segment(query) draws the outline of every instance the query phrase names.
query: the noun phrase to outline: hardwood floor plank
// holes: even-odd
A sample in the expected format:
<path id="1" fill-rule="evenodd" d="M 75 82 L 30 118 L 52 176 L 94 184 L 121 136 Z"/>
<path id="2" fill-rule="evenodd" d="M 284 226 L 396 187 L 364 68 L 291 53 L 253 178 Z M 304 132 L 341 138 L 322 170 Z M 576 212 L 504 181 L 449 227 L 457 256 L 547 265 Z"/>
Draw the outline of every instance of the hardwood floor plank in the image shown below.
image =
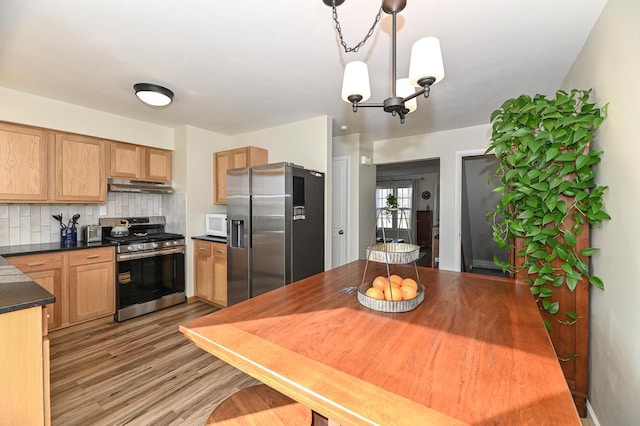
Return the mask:
<path id="1" fill-rule="evenodd" d="M 51 402 L 52 422 L 53 426 L 120 425 L 146 425 L 163 426 L 204 424 L 213 408 L 228 396 L 242 388 L 254 385 L 257 381 L 193 345 L 178 330 L 179 324 L 215 311 L 215 306 L 198 302 L 169 308 L 121 323 L 104 323 L 51 337 Z"/>

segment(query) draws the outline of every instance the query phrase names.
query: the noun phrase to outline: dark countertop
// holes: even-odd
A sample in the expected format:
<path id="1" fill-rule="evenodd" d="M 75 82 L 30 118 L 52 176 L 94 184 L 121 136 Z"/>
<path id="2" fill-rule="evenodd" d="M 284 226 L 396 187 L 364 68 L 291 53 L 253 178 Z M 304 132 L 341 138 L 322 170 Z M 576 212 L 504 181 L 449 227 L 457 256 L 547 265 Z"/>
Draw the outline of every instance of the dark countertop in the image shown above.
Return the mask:
<path id="1" fill-rule="evenodd" d="M 192 236 L 191 238 L 195 240 L 202 240 L 211 242 L 227 244 L 227 240 L 226 237 L 217 237 L 205 235 L 200 235 L 202 236 Z"/>
<path id="2" fill-rule="evenodd" d="M 10 246 L 4 246 L 0 247 L 0 256 L 7 257 L 11 256 L 32 254 L 81 249 L 94 248 L 108 246 L 114 246 L 114 243 L 93 242 L 95 243 L 78 242 L 77 244 L 69 245 L 63 245 L 58 242 L 54 243 L 49 243 L 33 244 Z"/>
<path id="3" fill-rule="evenodd" d="M 37 306 L 41 306 L 55 302 L 55 297 L 49 292 L 33 281 L 0 256 L 0 314 L 29 308 Z"/>

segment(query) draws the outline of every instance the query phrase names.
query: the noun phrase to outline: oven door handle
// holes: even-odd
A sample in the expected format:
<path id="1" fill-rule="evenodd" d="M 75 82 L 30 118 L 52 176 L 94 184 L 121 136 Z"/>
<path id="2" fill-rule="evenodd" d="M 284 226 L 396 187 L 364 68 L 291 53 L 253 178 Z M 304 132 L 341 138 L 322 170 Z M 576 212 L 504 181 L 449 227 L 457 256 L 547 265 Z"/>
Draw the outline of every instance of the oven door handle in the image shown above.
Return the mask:
<path id="1" fill-rule="evenodd" d="M 186 252 L 183 245 L 181 247 L 166 249 L 143 252 L 122 254 L 117 255 L 116 260 L 119 261 L 123 261 L 154 257 L 172 254 L 177 254 Z"/>

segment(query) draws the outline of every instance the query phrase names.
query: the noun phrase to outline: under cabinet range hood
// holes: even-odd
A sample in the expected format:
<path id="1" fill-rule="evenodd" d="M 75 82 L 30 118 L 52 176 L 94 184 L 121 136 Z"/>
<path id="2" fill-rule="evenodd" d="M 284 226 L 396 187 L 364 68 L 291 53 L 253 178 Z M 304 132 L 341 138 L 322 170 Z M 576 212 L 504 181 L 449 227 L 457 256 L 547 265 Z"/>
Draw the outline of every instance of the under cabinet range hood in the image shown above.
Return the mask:
<path id="1" fill-rule="evenodd" d="M 165 183 L 159 182 L 153 182 L 136 180 L 118 179 L 108 179 L 108 192 L 149 193 L 168 194 L 174 192 L 170 182 Z"/>

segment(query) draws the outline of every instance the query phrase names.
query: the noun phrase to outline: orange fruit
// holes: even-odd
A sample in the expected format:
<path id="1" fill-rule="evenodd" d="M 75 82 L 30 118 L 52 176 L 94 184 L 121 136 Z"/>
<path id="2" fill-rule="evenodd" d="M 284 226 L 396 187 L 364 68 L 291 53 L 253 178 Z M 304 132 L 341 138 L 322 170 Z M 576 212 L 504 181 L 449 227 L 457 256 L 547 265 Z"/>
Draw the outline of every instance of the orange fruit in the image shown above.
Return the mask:
<path id="1" fill-rule="evenodd" d="M 406 278 L 401 282 L 401 286 L 403 287 L 408 286 L 416 289 L 417 290 L 419 289 L 418 285 L 416 281 L 410 278 Z"/>
<path id="2" fill-rule="evenodd" d="M 417 295 L 417 290 L 414 288 L 410 286 L 402 286 L 401 288 L 401 292 L 403 300 L 409 300 L 415 298 Z"/>
<path id="3" fill-rule="evenodd" d="M 366 292 L 366 296 L 376 299 L 380 300 L 384 300 L 384 293 L 380 290 L 379 289 L 374 287 L 370 287 Z"/>
<path id="4" fill-rule="evenodd" d="M 389 286 L 385 288 L 384 295 L 385 300 L 389 300 L 396 301 L 402 300 L 402 292 L 400 288 L 393 285 L 389 285 Z"/>
<path id="5" fill-rule="evenodd" d="M 400 287 L 403 280 L 403 279 L 401 276 L 397 275 L 392 275 L 389 277 L 391 282 L 395 284 L 396 286 Z"/>
<path id="6" fill-rule="evenodd" d="M 389 283 L 388 279 L 387 278 L 382 276 L 377 276 L 373 281 L 372 286 L 380 290 L 380 291 L 384 291 L 385 286 Z"/>

